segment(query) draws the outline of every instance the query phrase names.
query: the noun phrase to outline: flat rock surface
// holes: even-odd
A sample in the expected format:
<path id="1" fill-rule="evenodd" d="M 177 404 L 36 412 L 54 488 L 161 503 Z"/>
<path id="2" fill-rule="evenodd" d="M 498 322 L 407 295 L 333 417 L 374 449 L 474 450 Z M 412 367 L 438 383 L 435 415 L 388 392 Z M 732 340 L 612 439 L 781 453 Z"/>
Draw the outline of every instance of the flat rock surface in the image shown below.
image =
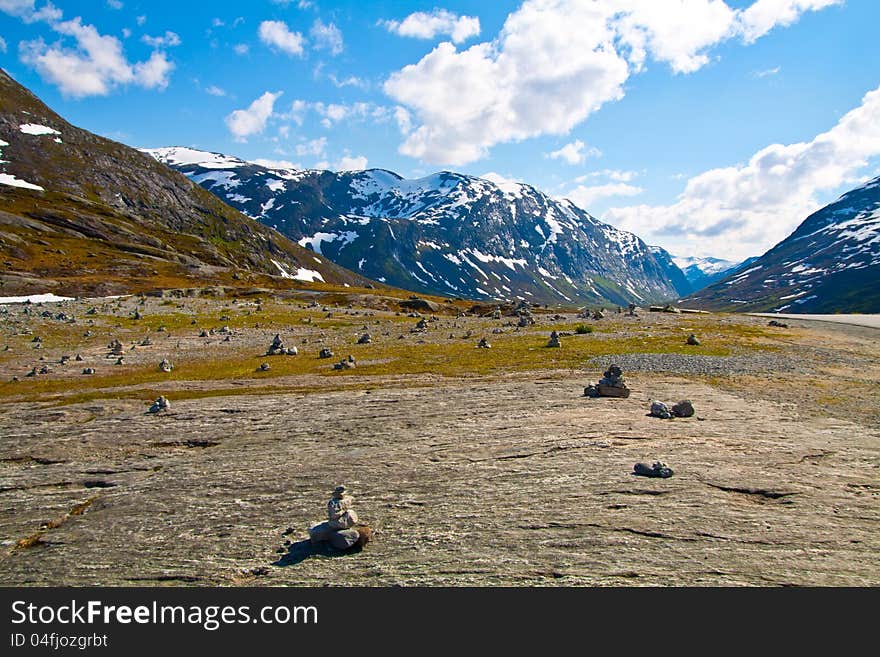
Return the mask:
<path id="1" fill-rule="evenodd" d="M 851 421 L 802 414 L 796 405 L 750 398 L 697 381 L 660 374 L 628 374 L 629 399 L 583 398 L 590 376 L 517 376 L 488 381 L 430 380 L 419 388 L 378 381 L 359 390 L 174 400 L 170 412 L 147 416 L 142 401 L 105 399 L 51 407 L 38 404 L 6 404 L 0 407 L 0 582 L 4 585 L 565 585 L 880 585 L 880 431 Z M 328 492 L 343 482 L 352 489 L 359 517 L 374 529 L 373 541 L 355 555 L 314 554 L 302 549 L 309 525 L 323 519 Z M 646 416 L 652 399 L 691 399 L 697 416 L 666 421 Z M 634 462 L 666 461 L 676 474 L 669 479 L 644 479 L 631 474 Z"/>

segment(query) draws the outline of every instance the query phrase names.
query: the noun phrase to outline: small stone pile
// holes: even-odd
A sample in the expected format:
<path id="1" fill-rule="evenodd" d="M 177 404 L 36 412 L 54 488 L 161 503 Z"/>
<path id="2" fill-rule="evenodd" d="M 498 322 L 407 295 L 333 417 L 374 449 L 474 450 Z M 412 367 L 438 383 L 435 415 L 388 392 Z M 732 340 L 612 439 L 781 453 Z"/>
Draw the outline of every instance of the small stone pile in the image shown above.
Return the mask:
<path id="1" fill-rule="evenodd" d="M 358 340 L 358 344 L 369 344 L 372 342 L 372 338 L 370 334 L 368 333 L 364 333 Z"/>
<path id="2" fill-rule="evenodd" d="M 671 477 L 675 472 L 662 461 L 656 461 L 651 465 L 642 462 L 634 464 L 633 471 L 633 475 L 660 478 L 666 478 Z"/>
<path id="3" fill-rule="evenodd" d="M 348 489 L 343 485 L 335 487 L 327 506 L 328 520 L 309 527 L 309 536 L 312 544 L 328 543 L 334 548 L 341 551 L 346 551 L 355 548 L 361 548 L 370 540 L 372 532 L 369 527 L 359 524 L 359 519 L 353 508 L 354 498 L 348 494 Z"/>
<path id="4" fill-rule="evenodd" d="M 592 319 L 596 320 L 600 320 L 604 318 L 605 316 L 604 309 L 599 309 L 592 312 Z"/>
<path id="5" fill-rule="evenodd" d="M 171 406 L 171 404 L 169 400 L 163 396 L 159 396 L 155 401 L 151 407 L 149 408 L 148 412 L 153 414 L 169 410 Z"/>
<path id="6" fill-rule="evenodd" d="M 167 359 L 163 359 L 159 365 L 159 370 L 166 373 L 170 373 L 173 369 L 173 364 Z"/>
<path id="7" fill-rule="evenodd" d="M 288 348 L 286 348 L 279 334 L 276 334 L 265 355 L 269 356 L 280 355 L 288 355 L 292 356 L 298 354 L 298 350 L 295 346 Z"/>
<path id="8" fill-rule="evenodd" d="M 652 401 L 649 416 L 656 417 L 663 419 L 670 419 L 676 417 L 684 418 L 693 416 L 695 412 L 693 405 L 689 400 L 681 400 L 670 408 L 666 403 L 658 401 Z"/>
<path id="9" fill-rule="evenodd" d="M 352 369 L 356 368 L 356 362 L 353 356 L 349 355 L 347 359 L 344 359 L 339 362 L 334 364 L 333 367 L 334 370 L 339 370 Z"/>
<path id="10" fill-rule="evenodd" d="M 546 346 L 549 348 L 561 348 L 561 344 L 560 337 L 557 331 L 553 330 L 551 334 L 548 342 Z"/>
<path id="11" fill-rule="evenodd" d="M 772 321 L 768 322 L 768 326 L 774 327 L 785 328 L 789 328 L 789 325 L 786 323 L 780 322 L 776 320 L 770 320 Z"/>
<path id="12" fill-rule="evenodd" d="M 110 349 L 110 355 L 115 356 L 120 356 L 124 355 L 124 349 L 122 344 L 117 338 L 108 345 L 108 349 Z"/>
<path id="13" fill-rule="evenodd" d="M 416 326 L 412 328 L 410 332 L 414 333 L 418 333 L 427 332 L 428 328 L 428 324 L 426 319 L 423 316 L 416 325 Z"/>
<path id="14" fill-rule="evenodd" d="M 686 341 L 688 345 L 695 346 L 699 346 L 700 342 L 696 335 L 692 333 L 688 336 L 687 341 Z"/>
<path id="15" fill-rule="evenodd" d="M 588 397 L 612 397 L 625 398 L 629 397 L 630 391 L 625 384 L 621 368 L 613 363 L 604 373 L 602 379 L 595 385 L 590 385 L 585 388 L 584 395 Z"/>
<path id="16" fill-rule="evenodd" d="M 323 347 L 319 353 L 319 358 L 323 359 L 332 358 L 334 354 L 331 349 L 327 347 Z"/>
<path id="17" fill-rule="evenodd" d="M 491 345 L 485 337 L 484 337 L 479 340 L 479 341 L 476 347 L 477 348 L 487 349 L 491 348 Z"/>

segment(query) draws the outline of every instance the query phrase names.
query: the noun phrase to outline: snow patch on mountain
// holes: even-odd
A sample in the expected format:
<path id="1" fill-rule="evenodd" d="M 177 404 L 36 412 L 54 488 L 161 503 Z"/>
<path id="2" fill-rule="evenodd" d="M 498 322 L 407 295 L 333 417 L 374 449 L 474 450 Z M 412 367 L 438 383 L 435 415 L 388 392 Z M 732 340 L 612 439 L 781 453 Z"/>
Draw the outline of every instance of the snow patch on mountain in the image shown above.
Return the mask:
<path id="1" fill-rule="evenodd" d="M 22 124 L 19 128 L 22 133 L 35 136 L 44 135 L 60 135 L 60 132 L 50 127 L 38 124 L 31 123 L 27 124 Z"/>

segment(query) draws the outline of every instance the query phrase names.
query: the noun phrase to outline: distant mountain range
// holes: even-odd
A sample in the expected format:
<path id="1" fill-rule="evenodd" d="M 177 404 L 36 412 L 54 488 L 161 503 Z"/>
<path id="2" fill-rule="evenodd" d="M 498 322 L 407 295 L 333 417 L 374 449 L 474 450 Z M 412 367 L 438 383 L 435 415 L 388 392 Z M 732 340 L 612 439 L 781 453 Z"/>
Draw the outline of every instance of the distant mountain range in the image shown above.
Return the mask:
<path id="1" fill-rule="evenodd" d="M 763 255 L 719 281 L 687 298 L 684 302 L 708 309 L 797 313 L 880 312 L 880 178 L 875 178 L 811 215 L 788 237 Z"/>
<path id="2" fill-rule="evenodd" d="M 229 156 L 179 147 L 145 150 L 157 160 L 181 172 L 240 211 L 338 263 L 369 278 L 413 291 L 486 300 L 526 300 L 531 302 L 576 304 L 587 303 L 610 304 L 645 303 L 671 300 L 692 291 L 686 279 L 667 252 L 600 221 L 568 201 L 553 199 L 531 186 L 518 183 L 499 183 L 446 170 L 414 181 L 382 169 L 351 172 L 267 168 Z"/>
<path id="3" fill-rule="evenodd" d="M 723 278 L 730 273 L 747 265 L 757 259 L 757 257 L 750 258 L 742 262 L 737 262 L 711 257 L 673 257 L 673 261 L 681 269 L 694 292 L 704 288 Z"/>
<path id="4" fill-rule="evenodd" d="M 4 72 L 0 70 L 0 262 L 0 297 L 60 290 L 69 295 L 115 294 L 161 287 L 179 287 L 244 280 L 251 276 L 356 285 L 369 284 L 363 277 L 347 271 L 234 210 L 186 178 L 136 150 L 72 126 Z"/>

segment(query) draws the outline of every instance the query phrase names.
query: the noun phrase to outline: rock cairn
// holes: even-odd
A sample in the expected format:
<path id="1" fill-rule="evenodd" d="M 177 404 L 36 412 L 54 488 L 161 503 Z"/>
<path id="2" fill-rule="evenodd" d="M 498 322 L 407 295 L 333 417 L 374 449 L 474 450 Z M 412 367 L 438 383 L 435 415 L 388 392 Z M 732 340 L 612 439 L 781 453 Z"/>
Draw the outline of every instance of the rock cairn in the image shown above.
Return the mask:
<path id="1" fill-rule="evenodd" d="M 686 341 L 688 345 L 694 346 L 698 346 L 701 344 L 699 340 L 696 335 L 692 333 L 688 336 L 687 341 Z"/>
<path id="2" fill-rule="evenodd" d="M 548 342 L 546 346 L 549 348 L 561 348 L 561 344 L 560 337 L 557 331 L 552 331 Z"/>
<path id="3" fill-rule="evenodd" d="M 159 365 L 159 370 L 166 373 L 170 373 L 173 369 L 173 364 L 167 359 L 163 359 Z"/>
<path id="4" fill-rule="evenodd" d="M 484 337 L 479 340 L 479 341 L 476 347 L 478 348 L 487 349 L 491 348 L 491 345 L 485 337 Z"/>
<path id="5" fill-rule="evenodd" d="M 370 334 L 368 333 L 364 333 L 358 340 L 358 344 L 369 344 L 372 342 L 372 338 Z"/>
<path id="6" fill-rule="evenodd" d="M 349 355 L 348 357 L 333 365 L 333 370 L 338 370 L 353 369 L 357 367 L 356 362 L 353 356 Z"/>
<path id="7" fill-rule="evenodd" d="M 298 349 L 294 346 L 289 348 L 285 346 L 279 334 L 276 334 L 265 355 L 269 356 L 282 355 L 288 355 L 292 356 L 298 354 Z"/>
<path id="8" fill-rule="evenodd" d="M 625 383 L 621 368 L 613 363 L 604 373 L 602 379 L 595 385 L 590 385 L 585 388 L 584 395 L 588 397 L 612 397 L 625 398 L 629 397 L 630 392 Z"/>
<path id="9" fill-rule="evenodd" d="M 153 414 L 169 410 L 171 406 L 171 402 L 163 396 L 159 396 L 155 401 L 151 407 L 149 408 L 148 412 Z"/>
<path id="10" fill-rule="evenodd" d="M 693 405 L 689 400 L 682 400 L 670 407 L 662 401 L 652 401 L 651 404 L 649 415 L 653 417 L 657 417 L 663 419 L 670 419 L 676 417 L 684 418 L 693 416 L 695 412 Z"/>
<path id="11" fill-rule="evenodd" d="M 117 338 L 108 345 L 108 349 L 110 349 L 110 356 L 120 356 L 124 355 L 124 349 L 122 344 Z"/>
<path id="12" fill-rule="evenodd" d="M 319 353 L 319 358 L 323 359 L 332 358 L 334 354 L 331 349 L 327 347 L 323 347 Z"/>
<path id="13" fill-rule="evenodd" d="M 359 519 L 353 508 L 354 500 L 345 486 L 341 485 L 335 488 L 327 505 L 327 512 L 328 520 L 309 527 L 309 536 L 312 544 L 328 543 L 334 548 L 341 551 L 346 551 L 356 547 L 363 547 L 370 539 L 372 533 L 369 527 L 359 524 Z"/>

